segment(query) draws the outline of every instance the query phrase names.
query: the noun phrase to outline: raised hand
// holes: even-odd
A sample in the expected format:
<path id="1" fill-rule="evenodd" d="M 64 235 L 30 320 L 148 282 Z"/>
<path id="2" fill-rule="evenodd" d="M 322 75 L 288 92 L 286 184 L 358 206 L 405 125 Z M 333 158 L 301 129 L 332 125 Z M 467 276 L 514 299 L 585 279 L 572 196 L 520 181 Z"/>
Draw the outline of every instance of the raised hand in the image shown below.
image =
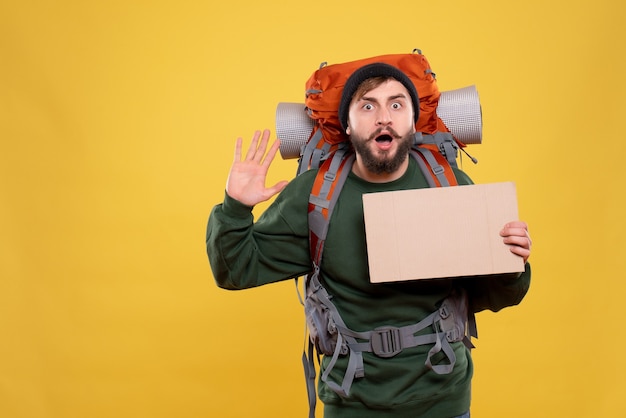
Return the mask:
<path id="1" fill-rule="evenodd" d="M 226 187 L 226 191 L 229 196 L 248 206 L 254 206 L 259 203 L 267 200 L 281 191 L 287 185 L 288 181 L 280 181 L 269 188 L 265 186 L 268 170 L 279 148 L 280 143 L 277 139 L 268 150 L 267 147 L 270 135 L 270 131 L 266 129 L 262 133 L 256 130 L 249 148 L 244 159 L 242 159 L 242 138 L 237 139 L 235 148 L 234 161 L 229 174 Z"/>
<path id="2" fill-rule="evenodd" d="M 532 241 L 529 234 L 527 223 L 520 221 L 514 221 L 506 224 L 501 231 L 500 234 L 503 238 L 505 244 L 509 245 L 511 252 L 523 258 L 524 264 L 528 260 L 531 251 Z"/>

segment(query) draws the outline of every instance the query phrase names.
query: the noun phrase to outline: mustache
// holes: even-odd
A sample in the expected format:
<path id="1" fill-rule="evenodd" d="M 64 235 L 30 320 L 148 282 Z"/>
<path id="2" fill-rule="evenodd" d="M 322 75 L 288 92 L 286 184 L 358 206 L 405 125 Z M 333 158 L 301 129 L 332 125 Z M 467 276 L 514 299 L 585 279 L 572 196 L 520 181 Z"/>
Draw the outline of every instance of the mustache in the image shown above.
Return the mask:
<path id="1" fill-rule="evenodd" d="M 373 132 L 368 139 L 369 140 L 374 140 L 379 136 L 383 130 L 388 132 L 391 137 L 395 139 L 398 139 L 402 137 L 402 136 L 397 133 L 393 128 L 389 127 L 380 127 Z"/>

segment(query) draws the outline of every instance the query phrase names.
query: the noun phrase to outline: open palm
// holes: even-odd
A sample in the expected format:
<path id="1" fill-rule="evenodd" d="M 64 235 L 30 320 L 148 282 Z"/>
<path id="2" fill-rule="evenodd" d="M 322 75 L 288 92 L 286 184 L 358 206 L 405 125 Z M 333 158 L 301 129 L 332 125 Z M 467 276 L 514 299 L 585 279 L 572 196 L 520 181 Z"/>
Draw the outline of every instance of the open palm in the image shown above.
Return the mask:
<path id="1" fill-rule="evenodd" d="M 229 196 L 248 206 L 254 206 L 259 203 L 267 200 L 278 193 L 287 185 L 288 181 L 281 181 L 270 187 L 265 186 L 268 170 L 279 148 L 280 143 L 277 139 L 268 150 L 267 148 L 270 134 L 269 130 L 264 130 L 261 135 L 261 131 L 256 131 L 245 157 L 242 160 L 242 139 L 238 138 L 236 143 L 234 159 L 227 182 L 226 191 Z"/>

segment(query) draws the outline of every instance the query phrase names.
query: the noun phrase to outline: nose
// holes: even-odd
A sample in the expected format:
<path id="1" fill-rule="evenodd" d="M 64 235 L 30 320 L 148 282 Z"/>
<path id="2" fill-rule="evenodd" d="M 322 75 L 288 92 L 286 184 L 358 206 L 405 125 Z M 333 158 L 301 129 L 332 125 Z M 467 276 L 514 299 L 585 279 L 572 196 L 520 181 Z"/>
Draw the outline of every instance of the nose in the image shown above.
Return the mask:
<path id="1" fill-rule="evenodd" d="M 377 113 L 376 125 L 387 125 L 391 123 L 391 115 L 389 110 L 385 107 L 380 107 Z"/>

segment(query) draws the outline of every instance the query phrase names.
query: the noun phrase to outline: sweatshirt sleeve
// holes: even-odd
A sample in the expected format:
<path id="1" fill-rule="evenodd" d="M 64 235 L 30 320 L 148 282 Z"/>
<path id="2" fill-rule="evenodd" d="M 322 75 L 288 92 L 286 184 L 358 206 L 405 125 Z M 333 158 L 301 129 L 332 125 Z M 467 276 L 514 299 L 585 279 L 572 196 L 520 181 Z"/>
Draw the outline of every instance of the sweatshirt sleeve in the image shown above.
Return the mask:
<path id="1" fill-rule="evenodd" d="M 215 206 L 211 212 L 206 231 L 206 249 L 215 281 L 219 287 L 232 290 L 245 289 L 300 276 L 310 271 L 310 261 L 308 239 L 307 200 L 304 202 L 291 184 L 276 199 L 259 218 L 255 224 L 251 208 L 225 194 L 224 202 Z"/>
<path id="2" fill-rule="evenodd" d="M 519 304 L 528 292 L 530 286 L 531 274 L 531 268 L 529 263 L 526 263 L 524 272 L 520 273 L 491 276 L 472 277 L 465 279 L 467 284 L 466 289 L 468 290 L 470 307 L 472 312 L 479 312 L 485 310 L 490 310 L 496 312 L 506 307 L 513 306 Z"/>

